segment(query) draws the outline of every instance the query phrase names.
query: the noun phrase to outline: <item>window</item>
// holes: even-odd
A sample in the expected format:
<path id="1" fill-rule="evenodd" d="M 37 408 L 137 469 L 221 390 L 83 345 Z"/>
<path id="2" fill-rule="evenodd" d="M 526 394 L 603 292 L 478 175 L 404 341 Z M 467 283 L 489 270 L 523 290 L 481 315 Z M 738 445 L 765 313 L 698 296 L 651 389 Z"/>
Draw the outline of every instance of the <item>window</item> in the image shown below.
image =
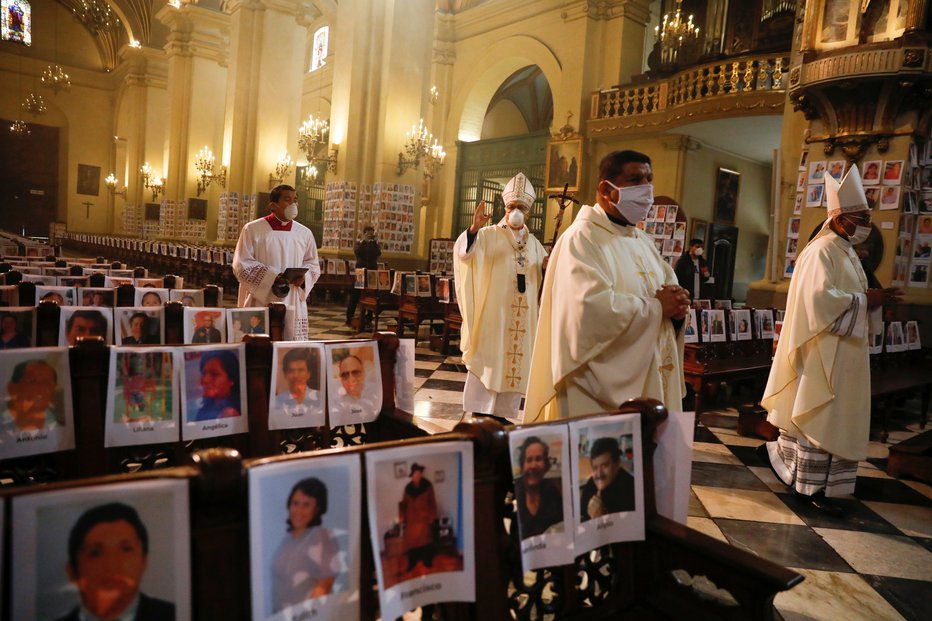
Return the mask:
<path id="1" fill-rule="evenodd" d="M 12 41 L 31 46 L 31 6 L 27 0 L 0 0 L 0 9 L 2 13 L 0 17 L 0 40 Z"/>
<path id="2" fill-rule="evenodd" d="M 310 69 L 312 72 L 323 67 L 326 63 L 325 59 L 328 53 L 329 33 L 329 26 L 323 26 L 314 32 L 313 41 L 313 45 Z"/>

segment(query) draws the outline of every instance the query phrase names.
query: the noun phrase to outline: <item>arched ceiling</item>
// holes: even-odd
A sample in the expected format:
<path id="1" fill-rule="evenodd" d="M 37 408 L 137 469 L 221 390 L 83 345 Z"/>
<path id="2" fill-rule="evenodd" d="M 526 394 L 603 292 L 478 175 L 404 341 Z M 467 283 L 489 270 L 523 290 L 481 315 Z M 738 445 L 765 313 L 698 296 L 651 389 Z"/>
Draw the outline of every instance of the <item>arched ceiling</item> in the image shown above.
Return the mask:
<path id="1" fill-rule="evenodd" d="M 489 111 L 502 100 L 507 100 L 513 103 L 521 113 L 527 125 L 529 133 L 549 128 L 553 118 L 553 99 L 550 87 L 539 66 L 532 65 L 522 68 L 515 72 L 504 81 L 493 96 L 488 106 Z"/>

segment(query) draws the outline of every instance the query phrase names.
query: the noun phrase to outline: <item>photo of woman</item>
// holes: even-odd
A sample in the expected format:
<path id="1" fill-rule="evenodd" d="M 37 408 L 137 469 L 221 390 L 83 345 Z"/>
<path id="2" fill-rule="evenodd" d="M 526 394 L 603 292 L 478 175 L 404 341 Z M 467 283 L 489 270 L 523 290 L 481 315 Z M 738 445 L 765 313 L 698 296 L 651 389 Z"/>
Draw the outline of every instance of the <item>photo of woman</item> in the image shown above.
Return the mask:
<path id="1" fill-rule="evenodd" d="M 231 350 L 209 351 L 198 356 L 201 394 L 196 410 L 188 412 L 188 421 L 201 421 L 240 416 L 239 361 Z"/>

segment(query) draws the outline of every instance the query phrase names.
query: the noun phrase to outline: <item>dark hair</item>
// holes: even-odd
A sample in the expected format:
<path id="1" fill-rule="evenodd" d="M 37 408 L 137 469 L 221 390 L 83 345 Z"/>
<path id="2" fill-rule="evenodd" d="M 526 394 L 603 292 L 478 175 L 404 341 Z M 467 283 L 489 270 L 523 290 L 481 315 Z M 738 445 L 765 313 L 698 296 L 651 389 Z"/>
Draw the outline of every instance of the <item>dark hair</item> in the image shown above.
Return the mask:
<path id="1" fill-rule="evenodd" d="M 22 380 L 28 367 L 33 364 L 43 364 L 51 368 L 55 376 L 55 381 L 57 386 L 57 370 L 49 363 L 45 360 L 41 359 L 34 359 L 21 362 L 14 367 L 10 382 L 16 384 Z"/>
<path id="2" fill-rule="evenodd" d="M 239 400 L 239 381 L 240 377 L 239 370 L 239 361 L 235 353 L 230 350 L 217 350 L 205 352 L 201 358 L 199 367 L 202 374 L 205 366 L 210 360 L 216 359 L 220 361 L 221 366 L 226 374 L 233 384 L 230 395 Z"/>
<path id="3" fill-rule="evenodd" d="M 144 556 L 148 555 L 149 548 L 147 531 L 136 510 L 131 506 L 121 503 L 110 503 L 92 508 L 83 513 L 75 523 L 70 532 L 68 543 L 68 549 L 69 563 L 73 571 L 77 572 L 77 558 L 86 536 L 97 524 L 124 521 L 132 526 L 141 542 Z"/>
<path id="4" fill-rule="evenodd" d="M 328 502 L 328 492 L 324 483 L 315 477 L 310 477 L 299 481 L 293 486 L 288 498 L 286 505 L 286 510 L 290 507 L 290 503 L 295 493 L 299 491 L 307 496 L 315 499 L 317 503 L 316 512 L 311 522 L 308 527 L 320 526 L 322 522 L 322 515 L 326 513 Z M 294 528 L 289 516 L 286 520 L 287 526 L 287 532 L 291 532 Z"/>
<path id="5" fill-rule="evenodd" d="M 308 370 L 310 370 L 310 364 L 307 353 L 305 349 L 292 349 L 287 351 L 283 358 L 283 370 L 287 371 L 289 364 L 298 361 L 303 361 L 305 364 Z"/>
<path id="6" fill-rule="evenodd" d="M 549 455 L 549 445 L 538 437 L 536 436 L 531 436 L 526 438 L 519 448 L 519 461 L 523 471 L 526 451 L 532 444 L 541 444 L 544 448 L 545 471 L 549 470 L 551 465 Z"/>
<path id="7" fill-rule="evenodd" d="M 149 317 L 146 313 L 140 312 L 135 312 L 130 318 L 130 323 L 132 323 L 132 321 L 138 317 L 142 317 L 144 321 L 144 325 L 148 323 Z"/>
<path id="8" fill-rule="evenodd" d="M 95 331 L 100 333 L 94 336 L 105 336 L 106 328 L 106 321 L 102 313 L 96 310 L 80 310 L 73 313 L 66 323 L 66 333 L 71 331 L 74 321 L 79 318 L 93 321 L 95 325 Z"/>
<path id="9" fill-rule="evenodd" d="M 4 313 L 0 313 L 0 323 L 7 318 L 12 318 L 15 322 L 19 323 L 15 315 L 9 312 L 2 312 Z"/>
<path id="10" fill-rule="evenodd" d="M 625 165 L 632 162 L 650 165 L 651 161 L 647 155 L 633 150 L 622 150 L 610 153 L 601 160 L 599 167 L 599 180 L 611 180 L 618 176 L 622 171 Z"/>
<path id="11" fill-rule="evenodd" d="M 142 300 L 144 300 L 149 296 L 155 295 L 161 304 L 162 299 L 161 297 L 157 292 L 153 291 L 149 292 L 145 292 L 141 299 Z"/>
<path id="12" fill-rule="evenodd" d="M 590 459 L 594 459 L 599 456 L 606 453 L 610 454 L 613 461 L 620 461 L 621 453 L 618 440 L 612 437 L 602 437 L 594 441 L 590 450 Z"/>
<path id="13" fill-rule="evenodd" d="M 294 192 L 295 188 L 289 185 L 285 184 L 281 184 L 276 186 L 271 190 L 270 195 L 270 203 L 277 203 L 281 197 L 282 193 L 285 191 L 290 191 Z"/>
<path id="14" fill-rule="evenodd" d="M 705 243 L 703 240 L 695 238 L 694 238 L 690 240 L 689 244 L 690 248 L 691 246 L 700 245 L 704 245 Z"/>

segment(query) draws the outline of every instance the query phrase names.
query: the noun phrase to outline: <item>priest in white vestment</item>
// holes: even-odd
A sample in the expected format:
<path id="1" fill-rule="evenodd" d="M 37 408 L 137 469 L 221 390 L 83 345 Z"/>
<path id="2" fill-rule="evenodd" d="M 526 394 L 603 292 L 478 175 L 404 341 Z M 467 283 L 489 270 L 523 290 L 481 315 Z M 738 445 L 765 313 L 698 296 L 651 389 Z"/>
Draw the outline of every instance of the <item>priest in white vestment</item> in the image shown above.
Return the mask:
<path id="1" fill-rule="evenodd" d="M 534 349 L 524 417 L 525 422 L 565 418 L 613 410 L 630 398 L 647 397 L 658 399 L 674 412 L 681 409 L 685 385 L 682 367 L 683 353 L 683 324 L 689 305 L 689 294 L 679 285 L 673 270 L 660 256 L 650 238 L 635 225 L 646 216 L 653 203 L 652 172 L 648 156 L 634 151 L 616 151 L 605 157 L 600 164 L 596 206 L 584 205 L 553 248 L 544 282 L 539 324 Z"/>
<path id="2" fill-rule="evenodd" d="M 879 327 L 881 306 L 885 301 L 894 302 L 903 294 L 897 289 L 868 289 L 868 280 L 853 246 L 866 240 L 871 231 L 871 216 L 857 167 L 853 165 L 841 184 L 828 175 L 823 176 L 829 216 L 819 233 L 799 254 L 789 288 L 784 322 L 761 405 L 768 411 L 768 420 L 782 431 L 778 440 L 761 446 L 760 452 L 785 484 L 792 486 L 819 510 L 838 517 L 842 511 L 827 498 L 854 492 L 858 461 L 866 458 L 870 421 L 871 398 L 868 344 L 869 333 Z"/>
<path id="3" fill-rule="evenodd" d="M 233 272 L 239 282 L 238 307 L 255 307 L 280 302 L 286 305 L 284 340 L 308 340 L 308 322 L 307 299 L 320 274 L 316 242 L 312 232 L 306 227 L 295 220 L 298 211 L 296 192 L 292 186 L 278 185 L 270 192 L 269 216 L 248 222 L 242 230 L 234 253 Z M 289 282 L 284 278 L 284 271 L 289 268 L 307 268 L 307 272 Z"/>
<path id="4" fill-rule="evenodd" d="M 461 331 L 462 359 L 468 370 L 464 393 L 464 411 L 514 419 L 518 417 L 521 398 L 526 391 L 533 341 L 537 326 L 538 298 L 546 252 L 541 244 L 528 230 L 525 220 L 536 198 L 534 188 L 522 172 L 506 183 L 502 196 L 506 209 L 504 218 L 495 226 L 484 226 L 492 216 L 485 213 L 484 201 L 479 203 L 470 227 L 459 236 L 454 247 L 454 268 L 456 293 L 463 320 Z"/>

